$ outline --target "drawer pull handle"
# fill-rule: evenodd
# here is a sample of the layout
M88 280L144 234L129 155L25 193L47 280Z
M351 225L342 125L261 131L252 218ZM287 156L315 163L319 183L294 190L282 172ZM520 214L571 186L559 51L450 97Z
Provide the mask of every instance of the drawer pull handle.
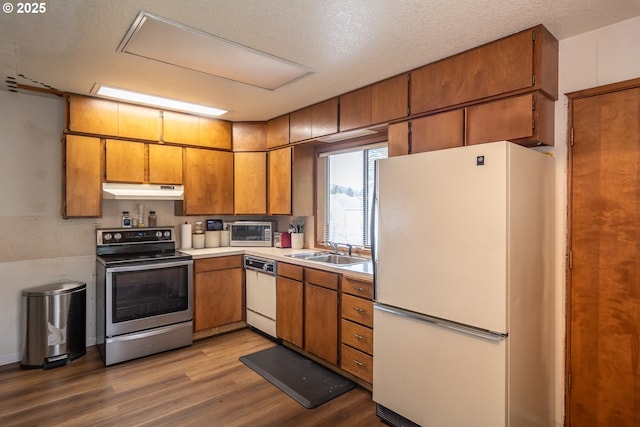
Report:
M365 339L365 337L361 335L357 334L354 333L353 336L357 339L361 341Z
M354 364L355 364L360 367L365 367L367 366L363 363L355 359L353 359Z
M362 313L366 311L366 310L360 307L353 307L353 309L359 313Z
M358 287L355 289L359 292L363 293L367 290L366 289L362 287Z

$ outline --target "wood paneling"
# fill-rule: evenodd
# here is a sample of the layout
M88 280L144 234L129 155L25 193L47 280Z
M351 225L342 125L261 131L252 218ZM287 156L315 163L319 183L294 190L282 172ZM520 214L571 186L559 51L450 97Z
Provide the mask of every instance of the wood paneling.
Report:
M572 256L568 294L568 351L567 368L571 379L566 405L568 425L577 427L606 426L630 427L640 425L640 261L640 224L638 220L640 208L640 91L638 80L634 88L607 93L606 88L595 95L575 99L570 104L574 138L570 153L570 237L569 246Z
M50 370L23 370L16 364L0 366L0 399L2 425L91 425L95 426L136 425L185 425L198 426L211 425L245 427L266 426L301 426L312 427L331 426L358 427L385 426L383 422L377 419L371 393L360 386L312 410L302 406L239 361L239 357L274 346L274 342L249 330L245 330L195 342L192 346L122 363L105 369L94 346L88 348L87 355L77 359L67 366Z

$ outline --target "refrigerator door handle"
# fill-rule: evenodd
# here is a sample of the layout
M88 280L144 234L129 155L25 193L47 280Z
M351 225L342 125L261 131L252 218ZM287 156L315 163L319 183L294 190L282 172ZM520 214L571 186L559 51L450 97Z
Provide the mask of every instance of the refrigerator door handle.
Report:
M377 245L378 223L377 225L378 217L378 206L379 202L378 197L378 190L379 186L378 179L378 163L377 159L374 163L374 181L373 194L370 217L371 218L370 225L371 255L373 271L373 283L374 301L376 298L376 288L377 264L378 260L377 258L378 250Z
M374 303L374 310L378 310L390 313L391 314L405 317L420 321L426 322L438 327L450 330L494 342L499 342L507 338L509 334L476 328L423 314L413 312L377 303Z

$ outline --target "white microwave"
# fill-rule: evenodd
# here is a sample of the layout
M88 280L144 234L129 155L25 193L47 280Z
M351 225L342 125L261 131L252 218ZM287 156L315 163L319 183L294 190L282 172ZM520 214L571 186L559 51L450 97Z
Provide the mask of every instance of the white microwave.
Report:
M254 246L269 247L273 245L273 222L247 221L237 221L230 224L230 246Z

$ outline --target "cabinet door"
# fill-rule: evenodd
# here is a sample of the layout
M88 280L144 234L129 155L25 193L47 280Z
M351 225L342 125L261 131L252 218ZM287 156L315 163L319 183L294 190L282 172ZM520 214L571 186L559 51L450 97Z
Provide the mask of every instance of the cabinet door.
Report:
M289 142L289 115L287 114L268 121L267 124L267 135L266 140L267 148L272 148L287 145Z
M183 144L188 145L199 145L199 117L187 114L165 111L163 114L163 141Z
M183 148L180 147L154 144L149 144L148 147L149 152L148 157L149 182L153 184L177 184L179 185L183 183Z
M267 152L234 153L234 206L235 214L266 214L267 210Z
M311 130L312 116L310 107L309 107L290 113L290 142L296 142L306 140L311 138L312 135Z
M122 137L155 141L160 140L161 124L160 115L160 111L156 109L135 105L120 103L118 109L118 135Z
M388 126L388 156L391 157L409 154L409 125L407 121L393 124Z
M408 115L409 101L408 74L404 74L378 82L371 86L371 121L373 124L384 123L394 119L397 119Z
M276 327L276 331L277 337L289 342L301 348L303 347L303 282L290 279L286 277L278 276L276 284L277 297L276 316L277 320Z
M292 206L292 147L287 147L270 151L268 157L268 202L269 214L273 215L282 214L291 214Z
M249 151L266 150L266 133L267 127L265 122L237 122L232 124L232 129L233 151Z
M533 84L533 31L527 30L425 66L411 72L411 113L414 114L451 106L517 90L531 88Z
M368 86L340 96L340 132L368 126L372 124L372 86Z
M312 115L311 120L311 137L315 138L339 132L338 131L338 98L333 98L311 106L311 111Z
M463 109L455 110L424 117L411 121L411 153L416 153L462 146L464 141L464 113Z
M222 149L226 149L230 150L232 147L232 137L231 122L205 117L199 117L199 130L198 145L205 147Z
M134 142L115 140L106 140L106 181L110 182L143 183L145 180L145 144Z
M194 332L217 327L236 322L242 321L244 313L243 304L244 299L243 272L241 268L228 269L202 272L195 273L194 312Z
M118 103L97 98L78 96L73 95L69 97L68 110L68 126L70 131L110 136L118 136Z
M233 214L233 153L212 150L189 148L185 148L185 178L184 215Z
M337 365L338 353L338 296L336 291L307 283L305 283L304 307L305 319L304 324L305 350L321 358L334 365Z
M102 152L100 139L91 137L71 135L66 135L64 142L64 199L63 214L65 218L76 217L102 217L102 190L101 186L102 170Z
M466 140L468 145L504 140L508 140L533 137L534 127L533 94L526 95L513 97L474 106L467 108L467 119Z

